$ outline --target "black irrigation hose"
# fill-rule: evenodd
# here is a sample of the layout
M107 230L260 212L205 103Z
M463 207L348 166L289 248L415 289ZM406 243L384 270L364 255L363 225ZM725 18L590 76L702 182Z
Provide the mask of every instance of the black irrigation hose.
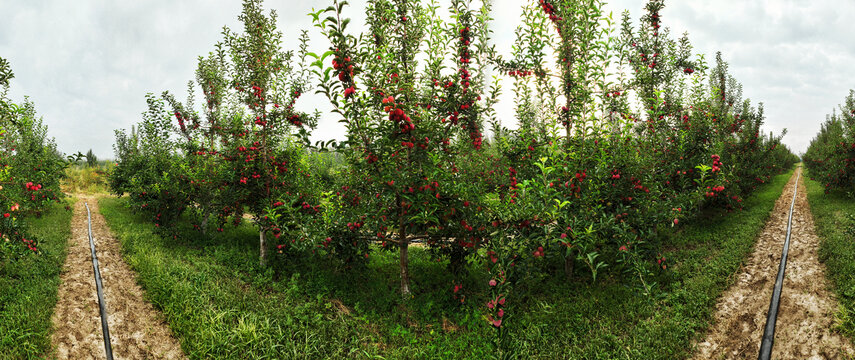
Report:
M771 358L771 354L774 341L774 336L784 276L787 259L791 236L792 221L795 202L798 189L798 182L801 174L799 171L794 187L794 192L789 213L785 241L779 268L767 316L766 324L761 343L759 355L759 360L767 360Z
M101 321L106 354L107 360L112 360L113 358L109 332L108 325L107 316L103 292L102 282L92 234L91 219L91 213L87 203L84 204L87 210L88 228L90 247L95 279L100 311Z

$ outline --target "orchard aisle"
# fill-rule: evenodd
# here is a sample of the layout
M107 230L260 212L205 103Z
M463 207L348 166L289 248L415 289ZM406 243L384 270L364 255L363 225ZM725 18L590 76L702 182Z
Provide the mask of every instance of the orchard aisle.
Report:
M803 182L800 179L793 217L791 240L776 329L772 358L779 359L842 359L846 353L853 354L853 348L850 342L833 330L837 303L827 286L824 264L819 263L817 251L820 241L815 232ZM699 344L695 359L744 359L757 357L773 288L779 265L786 233L787 222L796 175L802 171L800 167L793 175L781 196L777 201L772 213L751 254L734 284L726 291L718 302L713 325L705 340Z
M99 210L96 196L78 195L79 200L75 205L68 255L61 276L57 307L52 318L54 329L52 344L59 359L86 359L90 358L105 359L105 352L88 237L87 216L84 202L88 202L91 211L93 236L101 272L113 353L116 359L174 359L185 358L178 343L156 309L142 298L142 291L136 283L136 276L122 259L119 244L111 234Z

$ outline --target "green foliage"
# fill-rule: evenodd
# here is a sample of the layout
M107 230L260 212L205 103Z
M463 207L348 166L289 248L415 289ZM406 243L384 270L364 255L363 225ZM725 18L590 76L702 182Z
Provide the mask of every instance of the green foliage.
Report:
M124 253L151 301L161 308L189 358L395 358L485 359L498 357L488 329L481 324L490 311L484 304L495 299L487 281L492 277L481 264L472 264L462 284L468 291L465 304L448 297L448 284L453 278L446 268L448 261L436 262L428 251L415 247L410 254L413 277L413 297L404 301L394 290L398 285L389 279L398 272L397 255L375 251L366 266L338 270L333 260L305 256L266 268L260 267L251 252L255 230L244 225L210 237L195 235L190 239L175 241L158 236L146 219L129 213L122 204L127 199L103 199L99 208L122 244ZM539 359L602 359L631 358L670 359L687 357L693 352L690 346L711 322L717 296L734 281L732 275L748 255L792 172L777 176L746 199L745 210L737 214L718 210L706 211L701 218L688 221L682 228L662 232L660 242L671 244L662 254L669 259L668 271L652 268L654 278L661 282L657 297L646 297L635 291L631 280L605 274L602 281L591 283L578 275L571 283L556 275L532 279L531 290L524 295L516 290L506 299L514 326L505 327L509 357ZM548 276L560 271L560 261L545 261Z
M0 58L0 84L4 89L4 95L6 89L9 85L9 81L14 78L14 73L13 73L9 64L7 60L3 58Z
M462 272L464 262L486 235L485 230L468 225L482 209L476 198L480 188L474 173L462 171L461 164L479 155L483 146L482 123L490 115L496 92L485 92L487 59L492 50L488 45L487 25L490 4L474 9L471 1L454 0L448 10L452 17L450 21L439 18L437 1L426 2L377 0L368 2L368 33L355 35L346 30L349 19L340 18L344 2L334 1L333 6L313 14L315 24L332 43L330 51L322 55L310 54L315 59L315 73L321 82L319 92L327 97L347 130L347 139L338 146L348 163L340 189L335 189L341 215L326 225L333 243L323 245L346 263L365 261L371 240L381 242L382 248L401 250L401 292L408 295L407 248L413 240L425 240L439 258L451 257L453 273ZM331 57L331 68L325 63Z
M94 153L93 152L91 148L85 155L86 161L88 167L93 167L97 166L98 162L98 160Z
M114 168L110 176L110 186L112 191L118 195L129 193L135 207L152 218L157 226L170 227L190 204L190 194L185 189L186 174L181 165L181 154L176 151L177 141L171 134L172 127L169 115L166 111L165 102L149 93L146 98L149 110L143 114L143 120L137 129L133 129L129 135L121 131L116 131L117 139L114 146L119 165Z
M834 112L828 115L819 132L811 142L803 157L810 178L819 182L829 191L839 188L850 195L855 194L855 90L851 90L844 103L840 105L840 113Z
M756 112L746 100L738 110L732 107L740 101L741 86L727 74L727 64L719 57L709 75L711 87L703 86L706 67L702 58L693 58L687 35L675 41L661 25L662 1L649 1L637 32L625 12L619 37L611 36L611 20L603 15L600 1L539 1L538 9L527 5L523 10L524 19L510 61L497 60L499 68L513 78L520 127L513 131L493 125L501 136L493 143L499 154L491 172L505 178L494 180L495 200L487 208L491 236L484 253L492 273L494 301L515 292L528 293L536 280L547 275L544 263L563 261L566 279L572 279L576 269L582 269L593 281L606 275L624 274L637 280L641 294L656 295L658 285L650 264L666 270L668 263L662 253L664 244L653 241L665 226L674 226L708 208L741 209L742 196L794 164L794 156L780 144L780 136L759 136L759 128L764 121L762 107ZM490 315L487 320L497 329L498 343L506 343L504 326L512 324ZM615 74L606 73L612 60L617 60L619 71ZM495 314L498 307L492 302L487 305Z
M60 202L65 196L60 189L60 183L64 176L64 170L72 161L64 159L62 154L57 151L55 141L47 136L47 128L36 114L34 103L27 101L21 104L14 103L5 96L12 74L5 59L0 58L0 73L3 90L0 94L0 244L0 262L10 257L16 259L30 252L39 253L38 241L31 236L23 219L24 215L34 215L38 217L55 202Z
M111 189L117 194L130 193L133 207L149 215L157 226L165 228L174 238L179 234L173 228L178 218L186 212L192 213L196 228L204 232L210 227L209 220L216 220L216 229L222 232L228 218L236 225L240 224L245 213L251 214L261 234L261 262L265 261L268 244L264 241L266 233L271 232L277 239L281 236L301 246L312 246L305 229L319 213L318 198L305 161L309 132L316 124L318 116L301 113L294 109L295 102L309 87L307 83L308 70L304 68L307 38L304 31L300 53L280 50L282 34L276 30L276 12L265 15L260 1L247 0L239 17L244 26L243 33L224 28L224 42L216 44L216 51L198 59L196 82L205 95L204 119L194 110L193 83L188 84L190 95L184 104L165 91L160 98L147 95L148 109L138 127L129 133L118 131L115 149L119 165L111 173Z

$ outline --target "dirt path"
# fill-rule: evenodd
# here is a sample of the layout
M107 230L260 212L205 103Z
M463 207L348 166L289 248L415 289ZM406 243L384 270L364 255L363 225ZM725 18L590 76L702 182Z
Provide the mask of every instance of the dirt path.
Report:
M115 359L180 359L185 358L177 341L152 305L143 299L142 291L136 283L136 276L122 259L118 242L114 239L98 209L97 198L85 195L78 195L79 201L75 204L69 251L62 273L57 306L52 319L55 330L52 337L52 344L58 359L106 359L88 237L87 215L84 203L88 201L92 216L92 230L101 272L113 353Z
M772 359L842 359L846 353L853 354L853 347L846 339L832 330L837 302L827 288L824 266L818 260L819 239L815 233L813 220L806 197L806 189L800 180L793 218L791 240L776 329ZM754 250L741 270L736 283L726 290L718 302L713 325L705 340L698 345L695 359L745 359L757 357L785 238L788 215L793 194L794 174L775 205L771 216L757 242Z

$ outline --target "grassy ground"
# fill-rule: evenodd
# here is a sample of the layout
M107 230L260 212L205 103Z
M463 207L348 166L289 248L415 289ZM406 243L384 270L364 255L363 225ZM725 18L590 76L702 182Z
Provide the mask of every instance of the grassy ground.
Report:
M63 180L62 187L63 191L69 194L83 193L94 194L105 194L109 192L107 184L107 175L113 166L113 162L101 162L96 166L90 167L84 164L74 165L66 169L66 174L67 178Z
M41 255L28 255L16 261L0 262L0 359L20 359L39 358L50 352L50 337L51 319L57 299L59 276L66 256L72 213L64 209L67 203L54 204L53 209L45 214L42 218L29 220L32 232L40 241Z
M153 234L154 227L125 209L123 199L102 199L101 211L118 237L150 300L163 310L170 325L191 358L406 358L485 359L495 354L490 339L493 330L486 326L479 310L483 307L486 275L474 265L465 286L470 293L468 304L458 305L450 296L450 278L443 263L433 262L425 251L412 248L410 262L415 297L405 302L397 294L397 255L380 251L375 252L367 268L342 271L330 260L298 260L268 270L257 267L257 234L249 226L206 237L199 235L182 240L165 240ZM741 262L751 251L755 240L791 173L779 176L746 201L746 210L730 214L707 214L663 239L672 251L663 253L673 264L655 280L661 285L653 298L639 295L634 280L611 277L590 286L584 274L570 284L561 276L553 276L535 284L515 308L509 338L520 359L672 359L690 356L692 342L702 336L714 309L716 297L732 282Z
M849 339L855 340L855 240L855 200L838 191L825 194L823 186L817 182L805 179L808 199L815 222L816 230L822 241L819 252L820 259L827 267L827 276L831 279L833 289L840 304L840 308L837 315L839 328Z

